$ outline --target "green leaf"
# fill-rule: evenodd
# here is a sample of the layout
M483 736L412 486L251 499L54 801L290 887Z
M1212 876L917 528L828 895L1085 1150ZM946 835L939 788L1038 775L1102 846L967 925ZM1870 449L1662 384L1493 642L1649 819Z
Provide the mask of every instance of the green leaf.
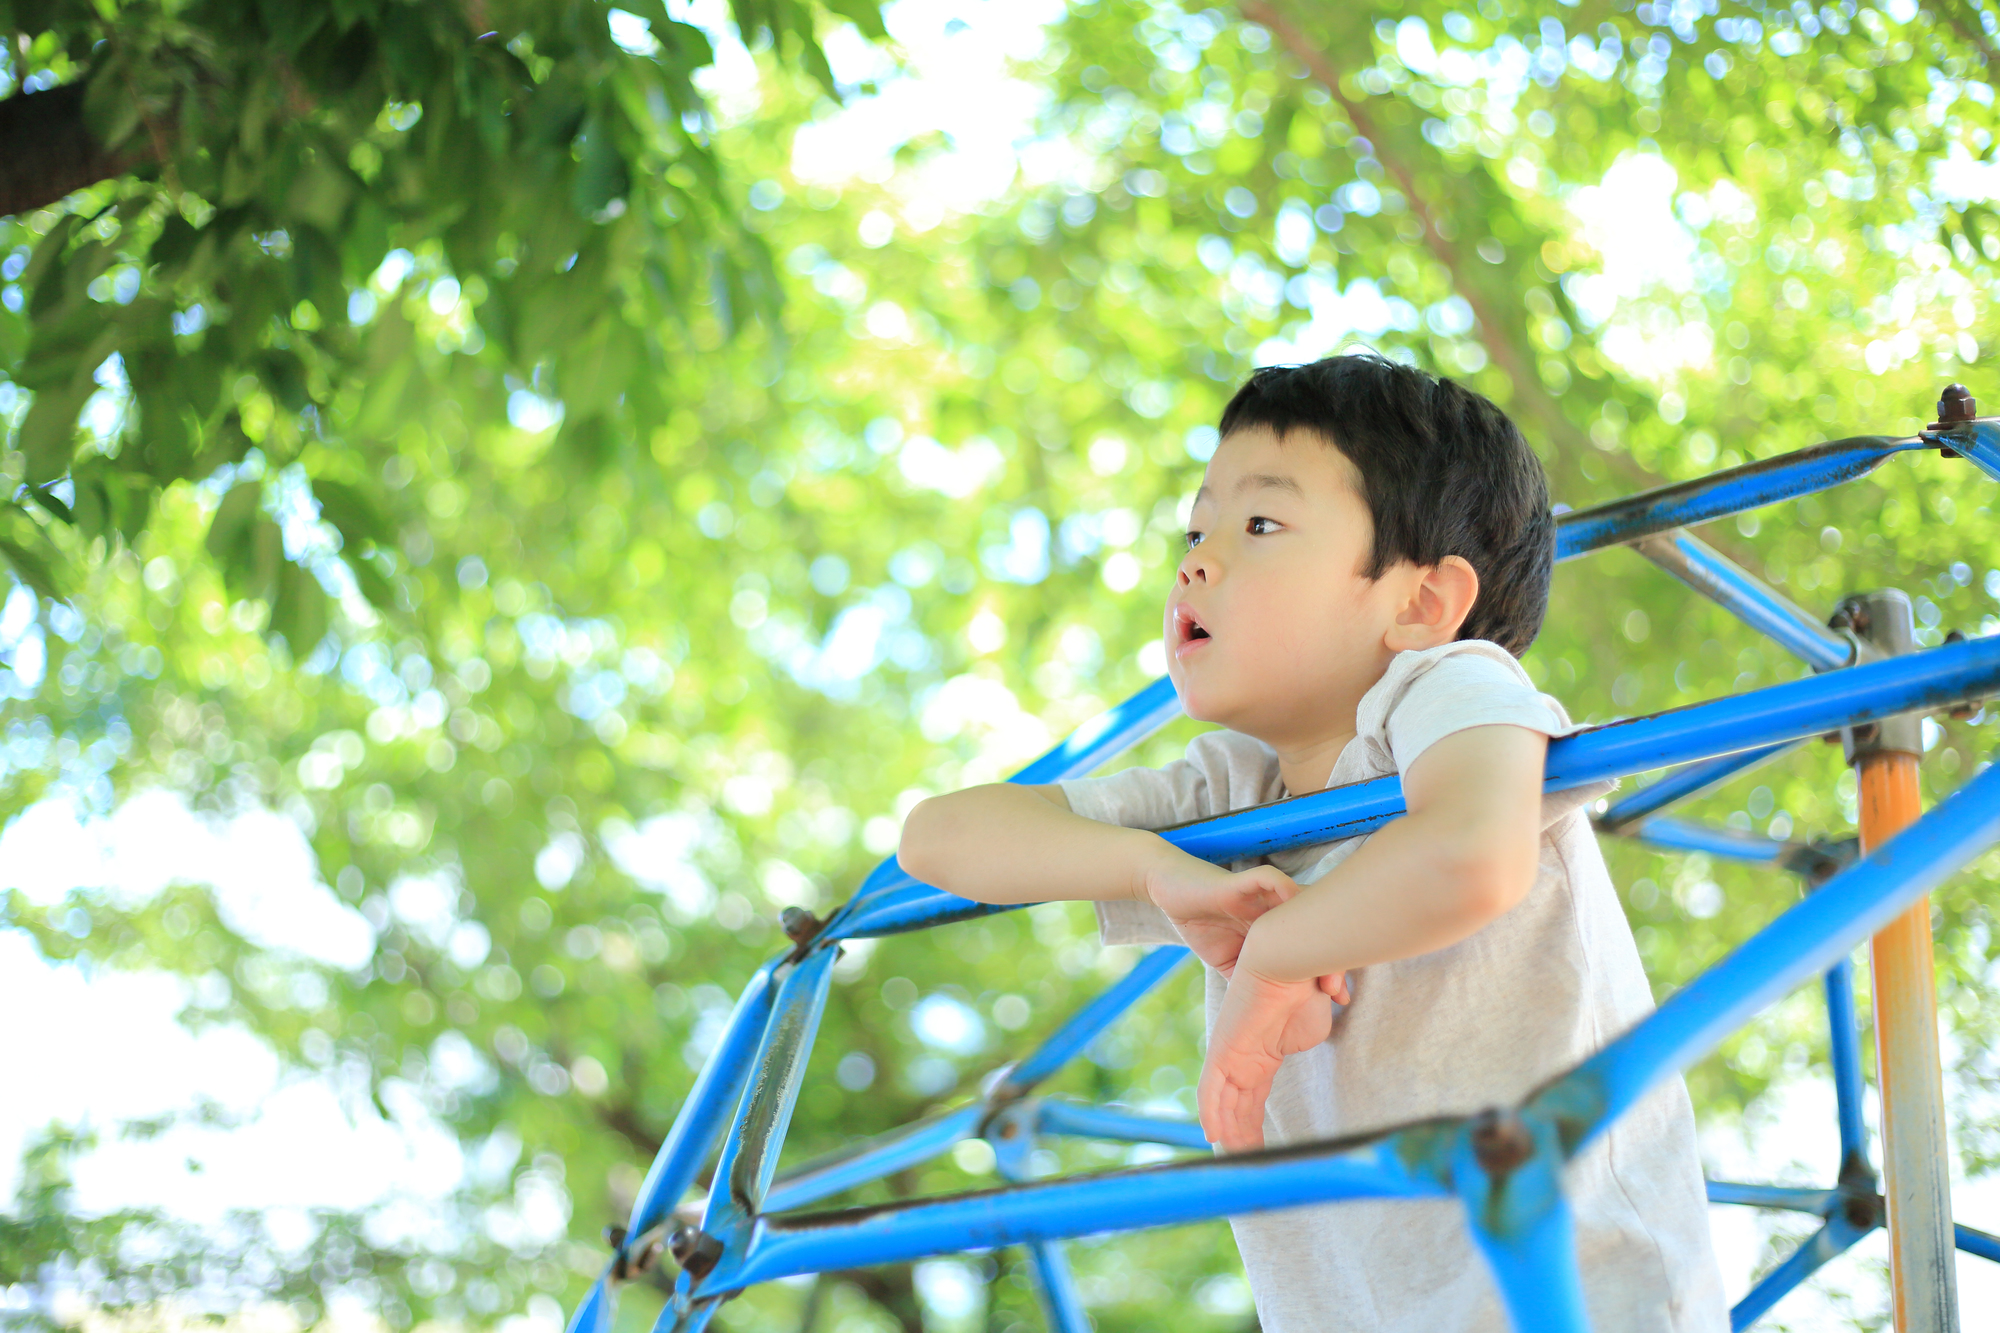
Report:
M296 656L306 656L325 636L329 627L332 605L329 598L312 572L290 562L280 564L272 596L269 627L274 632L282 635Z
M19 430L18 447L26 457L26 480L31 485L42 485L60 478L69 468L74 458L77 419L89 392L79 394L72 390L49 389L37 394Z
M366 542L388 543L391 536L389 525L372 497L362 488L327 478L312 478L312 491L320 506L321 518L340 530L346 547L358 549Z
M374 562L356 549L343 553L363 597L376 609L387 611L397 607L398 601L395 587Z
M205 544L210 555L219 563L230 591L240 597L270 597L283 564L282 537L276 525L262 511L263 487L260 481L239 482L222 499L211 521Z
M580 138L580 157L572 187L571 200L577 211L587 217L595 217L615 199L623 198L631 186L627 166L614 141L610 121L594 113L585 119Z
M64 595L56 573L60 558L32 518L17 504L0 504L0 554L22 582L41 597L60 600Z

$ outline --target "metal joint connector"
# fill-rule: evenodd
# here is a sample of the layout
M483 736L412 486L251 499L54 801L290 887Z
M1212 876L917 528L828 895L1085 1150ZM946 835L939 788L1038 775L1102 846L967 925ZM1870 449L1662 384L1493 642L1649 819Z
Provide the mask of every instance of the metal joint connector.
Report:
M796 962L802 959L808 947L824 928L826 924L810 910L796 906L788 906L780 912L780 922L783 933L795 946L791 961Z
M699 1228L684 1225L676 1229L669 1238L668 1249L682 1269L692 1278L698 1280L714 1269L722 1255L724 1246L720 1240Z
M1515 1111L1490 1108L1476 1117L1470 1132L1471 1147L1476 1161L1496 1184L1528 1161L1534 1154L1535 1146L1532 1133L1522 1118Z
M1884 657L1897 657L1917 651L1910 598L1899 589L1885 589L1851 596L1840 603L1829 623L1834 629L1849 630ZM1863 756L1887 753L1922 754L1921 714L1898 715L1839 731L1846 759L1850 765Z
M1963 384L1949 384L1942 392L1937 404L1937 419L1927 430L1933 433L1947 433L1974 420L1977 416L1977 401ZM1939 440L1940 455L1949 459L1962 456L1958 450Z

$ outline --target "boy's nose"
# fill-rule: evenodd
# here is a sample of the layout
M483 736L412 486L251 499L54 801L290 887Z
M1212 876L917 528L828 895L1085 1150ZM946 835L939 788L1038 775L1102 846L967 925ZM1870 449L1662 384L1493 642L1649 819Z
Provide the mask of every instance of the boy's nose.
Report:
M1198 547L1185 555L1178 571L1180 584L1184 586L1194 582L1197 578L1204 583L1213 582L1213 576L1210 571L1210 557L1204 555Z

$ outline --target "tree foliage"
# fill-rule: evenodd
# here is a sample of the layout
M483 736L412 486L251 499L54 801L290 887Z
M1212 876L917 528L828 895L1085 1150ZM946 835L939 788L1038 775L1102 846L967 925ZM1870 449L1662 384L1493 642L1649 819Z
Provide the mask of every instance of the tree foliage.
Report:
M216 813L270 805L307 830L325 883L369 923L373 954L351 969L271 949L190 885L135 905L87 883L58 903L9 894L4 918L50 956L206 978L187 1020L245 1024L304 1071L353 1080L359 1114L412 1097L500 1175L473 1185L446 1240L385 1239L359 1219L323 1219L373 1248L341 1270L278 1254L261 1289L306 1303L357 1290L393 1320L495 1317L542 1291L573 1300L687 1088L727 996L778 943L776 908L832 904L892 845L896 814L922 793L991 778L1142 683L1184 502L1223 400L1258 357L1359 341L1466 380L1516 413L1572 506L1857 431L1907 432L1989 356L2000 223L1991 213L1993 16L1974 7L1412 6L1247 4L1240 13L1104 0L1074 5L1027 76L1050 93L1040 132L1066 162L977 211L940 212L923 185L951 147L916 139L879 178L831 183L794 171L791 136L837 112L814 37L845 9L737 8L761 71L755 100L722 112L696 97L706 38L656 12L628 50L601 6L333 6L296 32L261 6L128 7L111 35L96 7L12 7L14 77L86 86L98 142L142 157L130 171L0 224L0 363L11 505L0 530L34 626L13 634L0 796L9 812L55 797L97 814L152 786ZM792 1143L800 1156L973 1094L978 1076L1125 966L1075 911L1049 906L854 951L842 966ZM1985 487L1963 463L1924 456L1709 535L1809 607L1882 584L1911 589L1929 643L1953 626L1990 632L2000 558ZM1566 567L1529 670L1581 718L1644 712L1792 677L1799 667L1626 552ZM1617 846L1613 865L1656 984L1679 986L1796 896L1773 876ZM1240 1326L1227 1235L1214 1225L1075 1249L1101 1327ZM1179 991L1143 1007L1060 1090L1186 1109L1199 1034ZM1990 896L1984 871L1943 892L1939 947L1963 1086L1992 1083ZM1703 1115L1731 1117L1825 1058L1811 997L1790 1000L1691 1075ZM1854 790L1822 746L1703 799L1708 816L1800 837L1845 834ZM907 1268L733 1302L724 1321L741 1328L921 1314ZM473 1206L559 1188L574 1240L507 1243ZM1989 725L1941 718L1926 789L1949 790L1986 749ZM889 1180L869 1198L983 1181L976 1151ZM1033 1320L1019 1270L998 1261L988 1326ZM1975 1099L1957 1129L1968 1169L1991 1169L1996 1128ZM1629 231L1671 249L1633 286ZM1137 756L1157 763L1187 738L1178 726Z

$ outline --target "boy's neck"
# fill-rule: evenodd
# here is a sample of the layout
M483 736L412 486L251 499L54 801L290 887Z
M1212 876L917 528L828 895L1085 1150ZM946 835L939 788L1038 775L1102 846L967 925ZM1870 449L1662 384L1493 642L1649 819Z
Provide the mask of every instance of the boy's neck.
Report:
M1326 786L1338 758L1356 734L1351 723L1344 731L1294 742L1270 742L1277 753L1282 780L1287 794L1297 796L1321 790Z

